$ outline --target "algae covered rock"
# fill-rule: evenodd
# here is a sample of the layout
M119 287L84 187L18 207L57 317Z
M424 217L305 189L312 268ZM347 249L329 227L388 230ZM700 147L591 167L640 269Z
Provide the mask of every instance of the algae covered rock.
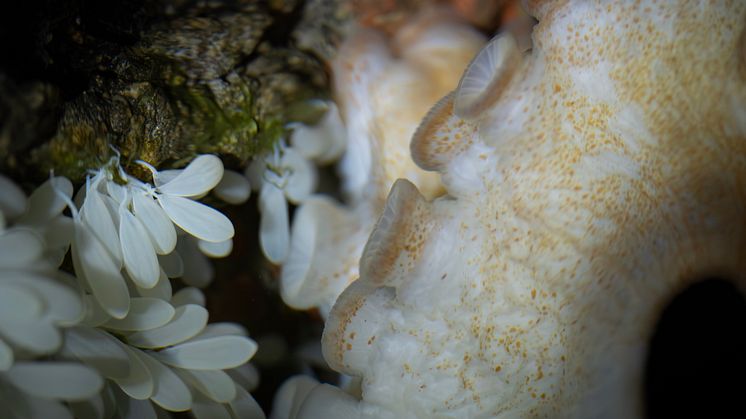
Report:
M19 13L2 34L21 36L26 45L2 46L18 59L0 64L0 88L5 94L0 104L0 169L26 179L45 177L50 169L79 180L87 168L99 166L117 147L126 165L139 158L158 166L180 165L198 153L218 153L235 165L241 165L257 152L268 148L284 134L286 122L294 119L292 112L309 99L328 96L327 74L319 54L308 49L300 50L292 40L308 6L303 2L256 2L252 1L204 2L165 0L156 2L116 1L108 8L90 2L37 0L39 12Z

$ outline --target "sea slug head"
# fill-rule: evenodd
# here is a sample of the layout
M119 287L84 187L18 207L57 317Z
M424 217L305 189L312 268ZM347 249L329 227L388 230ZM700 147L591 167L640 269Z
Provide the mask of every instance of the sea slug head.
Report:
M292 307L298 309L319 308L324 317L342 290L358 277L358 263L367 239L383 209L389 189L398 178L409 178L429 198L443 193L439 175L419 168L409 155L409 142L421 119L438 99L456 86L463 69L485 41L484 35L440 9L428 9L412 18L390 36L369 28L358 28L342 45L332 65L337 102L339 106L337 129L345 137L346 149L338 167L345 197L344 205L322 195L315 195L305 201L295 213L289 255L283 266L280 290L283 300ZM308 135L312 130L296 131L298 143L313 139Z

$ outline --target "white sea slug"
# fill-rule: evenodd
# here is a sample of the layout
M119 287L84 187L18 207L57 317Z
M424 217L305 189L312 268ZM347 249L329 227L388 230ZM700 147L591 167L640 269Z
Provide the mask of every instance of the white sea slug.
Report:
M331 386L297 380L283 393L288 416L303 418L640 418L645 411L642 386L648 342L663 308L680 290L715 273L744 286L746 255L746 3L735 1L570 1L529 2L529 12L538 19L530 53L517 52L513 41L500 37L492 41L473 62L455 93L446 97L429 114L410 145L415 160L422 168L439 172L448 195L428 202L409 181L398 181L390 192L385 210L367 244L360 263L360 277L343 292L331 310L323 338L324 357L335 370L361 378L361 393L353 395ZM723 417L714 403L702 417Z

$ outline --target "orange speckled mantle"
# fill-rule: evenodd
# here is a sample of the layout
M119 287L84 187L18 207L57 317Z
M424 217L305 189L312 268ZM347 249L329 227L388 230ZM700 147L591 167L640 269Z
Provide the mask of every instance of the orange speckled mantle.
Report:
M641 383L646 343L662 307L679 290L701 277L718 273L746 286L746 87L745 50L746 3L735 1L656 1L626 2L586 1L527 2L539 22L533 33L533 48L501 90L495 104L467 120L456 115L447 97L426 120L411 144L415 160L421 167L439 171L448 194L427 204L412 185L403 180L394 185L386 209L363 254L359 279L342 294L331 311L323 340L325 357L335 369L362 378L361 400L330 390L316 397L338 403L309 403L305 414L325 414L324 406L345 406L347 418L476 418L501 417L633 418L642 416Z

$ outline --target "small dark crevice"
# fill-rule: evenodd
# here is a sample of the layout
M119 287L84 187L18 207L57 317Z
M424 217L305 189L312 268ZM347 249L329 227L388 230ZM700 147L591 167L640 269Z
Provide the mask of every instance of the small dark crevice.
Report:
M243 56L228 73L237 68L243 68L247 66L261 55L258 49L258 46L265 43L277 49L288 48L292 42L292 33L302 19L305 2L298 2L290 11L283 11L270 9L269 14L272 18L272 22L269 26L265 28L259 41L256 48L249 54Z
M746 298L732 283L719 278L708 278L689 287L675 297L663 311L650 343L644 379L644 391L646 419L673 418L746 418L746 407L743 403L746 387Z
M276 47L288 47L291 42L291 37L289 36L302 20L305 6L305 2L297 2L289 11L271 10L270 13L273 19L272 23L264 32L263 41L266 41Z

